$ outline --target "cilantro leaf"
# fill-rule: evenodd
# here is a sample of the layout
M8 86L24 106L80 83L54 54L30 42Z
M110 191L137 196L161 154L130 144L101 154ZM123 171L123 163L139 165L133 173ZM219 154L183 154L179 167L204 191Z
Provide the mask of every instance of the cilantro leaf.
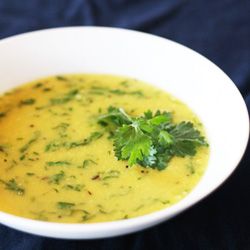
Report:
M190 122L181 122L171 129L169 132L172 137L174 141L172 150L175 154L175 155L183 157L187 155L194 156L196 153L196 148L199 146L203 145L207 145L205 138L201 136L199 131L195 129L192 123Z
M130 124L132 125L124 125L117 130L114 138L115 142L115 152L118 159L128 160L129 165L131 166L135 164L139 161L143 160L144 155L149 155L152 142L149 136L143 133L135 124Z
M108 113L104 115L101 115L98 119L98 123L103 126L105 127L109 127L109 130L114 130L118 127L122 126L124 124L129 124L131 123L131 119L130 118L125 112L122 108L117 108L110 106L108 109Z
M173 136L171 136L171 134L166 131L162 130L161 130L158 136L158 138L159 144L164 146L165 144L165 146L173 144Z
M112 135L110 138L114 140L114 152L118 160L127 160L130 166L137 164L141 165L143 167L149 167L155 169L162 170L166 168L170 160L175 156L180 157L191 156L195 155L198 147L203 146L208 146L204 138L191 122L184 121L178 124L174 124L172 120L172 114L168 112L163 112L157 111L154 113L150 110L146 111L143 116L137 117L132 117L129 115L121 108L110 107L107 114L101 115L98 119L98 123L106 128Z

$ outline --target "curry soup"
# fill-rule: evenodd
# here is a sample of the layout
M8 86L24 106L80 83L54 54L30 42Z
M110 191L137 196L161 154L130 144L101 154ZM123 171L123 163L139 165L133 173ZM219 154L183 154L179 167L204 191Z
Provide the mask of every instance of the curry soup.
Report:
M199 181L205 170L208 161L209 153L209 147L200 147L195 156L175 157L169 162L167 168L161 171L136 165L129 167L127 161L118 161L113 150L113 143L103 128L96 123L97 117L104 113L110 106L121 107L132 116L142 115L146 110L165 110L172 113L174 122L190 121L204 134L202 124L194 113L180 101L163 91L139 81L122 77L106 75L65 75L45 78L19 87L1 96L0 103L0 210L5 212L24 217L45 221L75 223L88 223L119 220L144 215L171 206L185 197Z

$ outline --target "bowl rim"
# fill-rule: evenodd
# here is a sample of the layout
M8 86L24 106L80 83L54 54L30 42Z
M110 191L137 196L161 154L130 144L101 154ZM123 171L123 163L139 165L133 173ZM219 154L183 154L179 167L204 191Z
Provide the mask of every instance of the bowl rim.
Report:
M210 63L225 76L235 90L240 96L243 103L241 111L247 124L244 139L242 143L242 150L237 159L237 164L224 174L222 178L211 188L206 190L201 194L198 195L189 202L185 202L185 199L167 208L141 216L124 220L92 223L86 224L66 223L46 222L25 218L0 211L0 222L10 227L34 234L48 237L70 239L76 239L105 238L124 234L122 230L133 232L138 231L138 228L144 229L164 221L168 217L172 217L198 203L222 185L234 171L241 160L246 150L249 138L249 116L247 108L243 98L237 87L227 75L216 65L204 56L193 50L179 43L173 41L169 39L139 31L121 28L98 26L71 26L67 27L61 27L37 30L20 34L5 38L0 40L0 46L14 40L27 36L33 36L34 34L41 33L55 32L67 30L78 30L80 31L88 29L96 30L105 30L113 32L119 31L126 32L129 34L137 34L141 36L146 36L167 41L179 47L180 46L201 57ZM23 230L23 224L29 224L29 230ZM38 227L42 231L46 231L46 233L35 232ZM89 236L92 233L96 235L84 237L84 233L88 233ZM107 236L102 235L103 230L107 232ZM136 229L133 229L136 224Z

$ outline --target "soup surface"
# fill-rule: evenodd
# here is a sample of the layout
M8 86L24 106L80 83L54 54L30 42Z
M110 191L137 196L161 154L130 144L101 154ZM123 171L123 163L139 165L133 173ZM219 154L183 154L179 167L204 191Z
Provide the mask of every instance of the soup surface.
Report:
M209 147L200 147L194 157L175 157L168 163L168 167L161 171L136 165L128 167L126 161L117 161L113 151L113 143L103 129L96 121L99 115L105 113L109 106L121 107L132 116L142 115L146 110L160 110L172 112L174 122L191 121L195 127L204 133L202 125L196 115L183 103L163 91L139 81L122 77L106 75L84 75L70 75L50 77L26 84L0 96L0 210L9 213L38 220L73 223L86 223L119 220L139 216L168 207L184 198L194 187L200 179L207 165L209 154Z

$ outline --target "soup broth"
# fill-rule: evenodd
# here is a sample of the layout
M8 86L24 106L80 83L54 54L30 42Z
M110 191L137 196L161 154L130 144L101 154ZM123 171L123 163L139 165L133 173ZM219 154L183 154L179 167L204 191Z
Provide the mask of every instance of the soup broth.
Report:
M129 167L126 161L118 161L115 156L112 141L102 127L97 124L97 117L105 112L109 106L121 107L132 116L142 115L146 110L160 110L172 112L174 122L190 121L204 134L203 126L197 116L184 104L166 92L134 79L108 75L94 75L81 74L50 77L23 85L1 96L0 103L0 210L12 214L33 219L56 222L77 223L87 223L120 220L143 215L171 206L185 197L197 184L204 172L208 161L209 153L209 147L200 147L194 157L174 157L168 164L167 168L161 171L136 165Z

